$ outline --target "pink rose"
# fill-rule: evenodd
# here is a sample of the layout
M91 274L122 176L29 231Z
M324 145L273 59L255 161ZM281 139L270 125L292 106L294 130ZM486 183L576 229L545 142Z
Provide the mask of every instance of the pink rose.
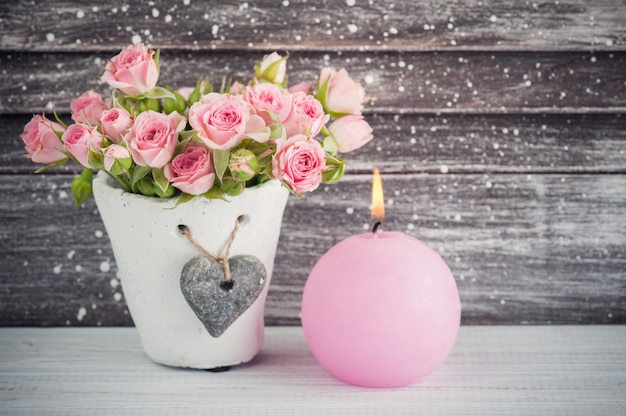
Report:
M366 122L362 116L358 115L349 115L340 118L329 125L328 130L337 145L339 152L349 152L359 148L367 143L373 138L371 126Z
M33 162L47 164L59 162L67 158L67 156L64 152L64 145L55 132L64 132L64 127L57 123L49 120L44 115L34 115L31 120L25 126L23 132L20 136L24 143L29 157Z
M155 168L160 168L169 163L174 153L178 140L179 132L183 130L186 125L186 121L184 117L174 111L168 115L150 110L147 110L137 116L134 123L127 136L127 139L133 159L139 166L147 166Z
M282 85L286 84L286 61L287 57L283 57L273 51L272 53L263 57L255 66L255 75L258 80L263 80L272 83Z
M313 96L304 94L303 92L297 92L292 95L291 110L287 118L283 123L285 128L287 137L299 134L303 134L307 136L312 137L318 134L323 126L329 119L329 115L325 114L321 103Z
M213 168L212 158L210 150L199 144L189 144L182 153L175 156L171 163L167 164L164 169L164 176L171 182L173 186L188 194L195 195L199 195L205 193L214 185L215 175Z
M69 126L62 137L66 150L83 166L89 168L93 167L89 163L89 151L91 150L100 151L102 146L102 136L94 127L81 123L76 123Z
M91 90L90 90L71 101L71 109L72 113L71 118L76 122L88 124L93 126L99 123L102 112L108 108L108 106L102 99L101 95Z
M116 161L123 166L130 166L131 158L131 154L127 148L118 144L113 144L104 149L103 154L103 161L105 169L110 172L114 169L115 163Z
M103 133L115 141L116 143L120 143L123 137L131 126L133 122L132 117L124 108L112 108L104 111L103 112L100 118L100 123Z
M342 68L341 70L337 72L330 68L324 68L320 74L317 87L318 93L318 99L324 104L324 108L331 113L340 114L353 114L360 115L362 105L365 100L365 90L361 85L350 78L346 70ZM322 94L322 88L326 84L325 94Z
M325 153L319 142L313 139L308 138L304 135L296 135L287 140L281 139L277 140L277 151L272 161L272 171L275 178L280 180L290 188L292 192L299 195L303 193L312 191L317 188L322 180L322 173L326 166L325 157Z
M277 118L279 122L283 122L289 114L291 107L291 98L289 94L274 84L266 83L258 84L253 87L249 87L245 89L244 99L253 106L259 116L265 121L266 125L276 124L272 116Z
M202 97L200 101L192 105L189 111L189 122L200 138L209 148L220 150L230 149L247 137L260 142L268 141L270 132L261 117L253 113L253 108L238 95L211 93Z
M139 96L149 91L156 86L159 74L159 71L154 56L154 51L147 49L141 42L127 47L114 57L107 63L105 72L101 77L101 81L106 83L112 87L130 96Z

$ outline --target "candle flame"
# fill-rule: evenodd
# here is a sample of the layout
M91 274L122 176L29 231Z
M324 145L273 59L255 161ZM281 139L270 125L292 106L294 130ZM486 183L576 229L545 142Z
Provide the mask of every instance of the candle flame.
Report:
M371 219L374 221L378 221L383 222L385 214L383 190L382 183L379 170L375 168L373 173L372 190L372 204Z

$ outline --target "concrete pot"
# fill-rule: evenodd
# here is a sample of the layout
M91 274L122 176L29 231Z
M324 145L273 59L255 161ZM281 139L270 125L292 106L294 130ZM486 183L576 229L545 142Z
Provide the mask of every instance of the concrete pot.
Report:
M215 369L244 363L252 359L261 349L264 339L264 305L272 274L275 254L281 227L283 212L290 192L277 181L270 181L259 186L245 189L241 195L230 198L229 202L199 197L176 207L174 201L124 192L106 173L100 172L93 180L94 196L112 246L125 299L147 355L155 362L171 366L205 369ZM181 290L181 273L186 263L203 253L187 239L179 226L186 225L196 241L213 254L222 252L239 216L243 218L232 245L230 257L238 255L254 256L262 262L267 273L262 290L250 306L218 337L213 337L191 307Z

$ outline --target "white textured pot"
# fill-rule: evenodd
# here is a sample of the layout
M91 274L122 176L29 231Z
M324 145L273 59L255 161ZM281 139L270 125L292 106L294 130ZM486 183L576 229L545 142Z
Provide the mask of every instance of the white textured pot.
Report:
M275 254L281 227L283 213L289 193L278 181L271 181L259 186L245 189L241 195L230 198L229 202L199 197L176 207L174 201L124 192L106 173L100 172L93 180L94 196L112 246L125 299L147 355L156 362L172 366L211 369L236 365L249 361L259 352L264 340L264 305L272 274ZM203 253L191 244L180 230L178 225L185 224L200 244L212 253L221 253L240 215L245 216L232 245L230 255L254 255L265 265L267 275L263 288L257 299L218 337L212 337L182 295L180 279L183 266L191 259Z

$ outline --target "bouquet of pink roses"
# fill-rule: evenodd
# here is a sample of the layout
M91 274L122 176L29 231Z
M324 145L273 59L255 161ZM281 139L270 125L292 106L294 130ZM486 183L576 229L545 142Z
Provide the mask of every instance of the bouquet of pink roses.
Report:
M301 83L287 89L286 57L275 53L266 56L255 65L253 77L247 84L224 82L216 92L207 79L200 79L194 88L171 89L157 86L159 75L159 53L148 49L141 43L126 48L108 62L100 80L114 89L110 100L105 101L97 92L88 91L71 102L73 124L68 126L55 115L56 122L36 114L20 134L32 162L47 164L39 172L73 160L85 169L72 183L72 192L78 206L91 195L91 179L94 168L106 171L128 192L165 198L176 197L181 204L195 197L220 198L238 195L246 188L274 179L280 181L297 195L315 190L321 182L334 184L343 176L345 164L339 154L355 150L372 139L372 129L360 113L366 95L363 87L351 79L345 70L323 69L315 83Z

